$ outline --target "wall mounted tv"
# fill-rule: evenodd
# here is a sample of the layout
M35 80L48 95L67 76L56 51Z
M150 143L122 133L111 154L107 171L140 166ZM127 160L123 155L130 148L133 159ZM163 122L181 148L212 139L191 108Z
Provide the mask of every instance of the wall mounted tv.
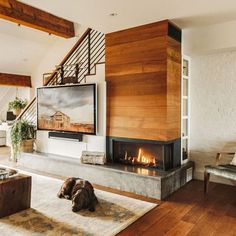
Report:
M45 130L58 131L79 133L90 134L96 134L96 84L87 84L85 85L59 86L51 87L43 87L37 89L37 126L38 130Z

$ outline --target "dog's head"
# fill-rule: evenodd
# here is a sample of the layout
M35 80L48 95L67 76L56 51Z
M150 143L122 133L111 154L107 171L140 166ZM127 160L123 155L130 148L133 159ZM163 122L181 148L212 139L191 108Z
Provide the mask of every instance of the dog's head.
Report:
M72 211L75 212L82 210L80 209L84 209L88 208L90 202L89 195L88 191L84 188L82 188L78 190L77 191L73 196L72 201Z
M70 199L71 197L72 190L74 186L76 181L75 178L68 178L63 184L61 187L61 188L57 195L59 198L63 198Z

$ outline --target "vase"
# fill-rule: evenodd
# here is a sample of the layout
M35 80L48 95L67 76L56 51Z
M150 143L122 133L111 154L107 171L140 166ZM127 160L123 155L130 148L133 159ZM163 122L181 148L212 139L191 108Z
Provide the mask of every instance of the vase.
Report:
M20 150L21 152L32 153L33 151L33 149L34 139L26 139L28 140L23 140L21 144L21 150Z
M13 110L13 114L17 116L21 113L21 109L19 108Z

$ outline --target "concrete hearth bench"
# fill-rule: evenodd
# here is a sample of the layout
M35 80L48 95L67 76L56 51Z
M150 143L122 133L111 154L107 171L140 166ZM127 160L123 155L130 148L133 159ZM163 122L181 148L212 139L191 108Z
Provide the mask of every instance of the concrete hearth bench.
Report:
M190 162L174 170L170 171L150 170L142 168L130 166L109 164L105 165L93 165L81 163L79 158L75 158L51 154L34 152L36 153L22 153L19 162L19 166L20 166L47 173L67 177L72 176L86 179L95 184L104 186L149 197L157 199L164 199L182 186L187 183L187 169L193 170L193 162Z

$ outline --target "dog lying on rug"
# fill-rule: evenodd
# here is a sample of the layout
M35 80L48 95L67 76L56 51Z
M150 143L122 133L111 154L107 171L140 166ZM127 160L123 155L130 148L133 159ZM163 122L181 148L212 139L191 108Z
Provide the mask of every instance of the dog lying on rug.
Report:
M98 202L98 201L95 195L93 187L90 182L79 178L69 178L67 179L66 179L61 188L58 194L58 197L67 199L72 200L72 211L75 212L79 211L82 209L87 209L92 212L95 211L95 207Z

